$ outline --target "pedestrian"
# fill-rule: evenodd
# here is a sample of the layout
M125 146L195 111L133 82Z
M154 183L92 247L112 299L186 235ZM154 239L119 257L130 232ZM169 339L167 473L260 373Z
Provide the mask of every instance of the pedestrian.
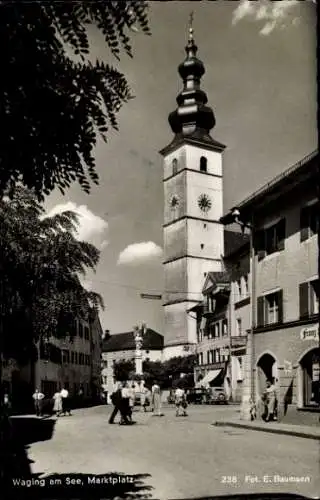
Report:
M32 397L33 397L36 415L37 416L39 417L42 416L43 412L43 406L45 395L36 388L36 389Z
M266 384L266 388L264 394L265 407L264 418L265 421L268 422L271 420L276 420L275 412L276 408L276 404L277 400L276 395L276 389L274 384L269 379Z
M84 393L84 391L82 386L80 386L77 397L78 401L78 406L77 404L78 408L79 408L83 407Z
M185 390L180 387L178 387L175 392L175 397L176 413L176 417L180 416L180 410L181 408L183 412L183 416L187 416L186 410L187 408L187 402Z
M53 410L57 417L59 417L62 411L62 400L61 393L58 389L53 396L54 403Z
M114 406L113 410L109 419L109 424L114 424L114 422L116 415L117 415L119 411L121 415L121 420L123 420L122 411L122 397L121 393L122 385L118 383L118 386L114 388L114 390L110 397L111 401Z
M129 400L129 408L128 418L132 423L132 415L134 410L135 400L135 386L133 381L131 384L128 384Z
M152 400L153 416L163 416L163 413L161 413L161 391L160 387L157 382L156 380L153 385L151 390L152 396Z
M140 394L140 410L146 412L147 394L148 391L146 387L145 386L145 382L142 380L140 384L139 390Z
M71 415L71 407L70 402L69 391L68 391L65 386L60 392L62 405L62 410L61 414L66 415L67 412L70 417Z
M121 416L122 417L120 423L122 425L126 425L136 423L132 421L132 413L130 407L130 390L128 382L125 382L121 390L121 404L120 408Z
M5 392L3 397L3 401L4 409L5 414L9 415L11 410L11 403L10 399L9 394L8 392Z

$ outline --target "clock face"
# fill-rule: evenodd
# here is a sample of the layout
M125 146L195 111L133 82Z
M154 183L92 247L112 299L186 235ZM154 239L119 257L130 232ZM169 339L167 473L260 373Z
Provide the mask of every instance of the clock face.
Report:
M179 199L177 195L173 195L170 201L170 205L171 209L174 209L178 207L179 203Z
M198 205L201 210L202 211L206 213L211 209L212 203L208 195L204 194L201 194L198 199Z

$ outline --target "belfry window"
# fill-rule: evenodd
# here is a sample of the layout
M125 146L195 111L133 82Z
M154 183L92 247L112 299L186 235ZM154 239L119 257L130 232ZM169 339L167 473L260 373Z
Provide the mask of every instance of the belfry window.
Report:
M203 172L207 172L207 158L206 158L202 156L200 159L200 171Z
M175 175L177 173L178 169L178 162L176 158L172 160L172 175Z

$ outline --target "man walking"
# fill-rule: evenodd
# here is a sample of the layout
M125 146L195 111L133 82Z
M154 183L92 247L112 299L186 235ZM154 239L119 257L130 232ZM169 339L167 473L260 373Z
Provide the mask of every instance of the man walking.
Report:
M122 390L121 384L119 384L111 395L110 398L114 406L113 410L109 419L109 424L114 424L114 422L115 418L119 411L120 413L121 411L121 401L122 403L121 388Z
M43 393L42 393L37 389L36 388L35 392L32 397L33 397L36 415L38 417L42 416L43 404L44 397L45 397Z
M60 392L62 404L62 410L61 414L66 415L67 412L70 417L71 415L70 400L69 395L69 391L64 387Z

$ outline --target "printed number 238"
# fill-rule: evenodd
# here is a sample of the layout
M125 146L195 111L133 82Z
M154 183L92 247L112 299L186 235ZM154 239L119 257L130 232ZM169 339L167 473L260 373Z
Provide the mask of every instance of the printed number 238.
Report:
M229 484L233 483L233 484L237 483L237 476L222 476L221 481L222 484Z

